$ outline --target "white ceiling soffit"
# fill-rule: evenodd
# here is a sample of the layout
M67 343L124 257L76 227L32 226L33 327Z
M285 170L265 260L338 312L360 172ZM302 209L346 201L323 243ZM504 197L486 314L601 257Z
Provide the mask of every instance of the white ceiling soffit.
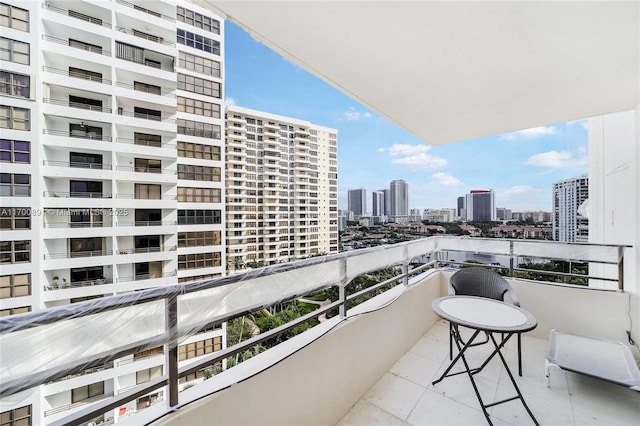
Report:
M640 1L467 1L235 1L191 0L244 28L256 39L364 105L430 144L437 145L635 108L640 103Z

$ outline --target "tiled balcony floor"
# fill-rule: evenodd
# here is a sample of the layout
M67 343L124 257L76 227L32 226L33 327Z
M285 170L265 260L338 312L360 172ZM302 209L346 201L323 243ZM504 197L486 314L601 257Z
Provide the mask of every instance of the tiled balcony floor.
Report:
M487 424L467 374L446 378L435 386L430 383L448 366L448 324L444 321L439 321L400 359L385 374L339 422L337 426L356 425L476 425ZM522 339L523 365L523 377L517 376L517 348L515 336L507 343L505 356L529 407L541 425L640 425L640 393L599 380L557 369L551 369L551 387L547 388L544 383L544 359L547 348L547 340L530 337L525 334ZM482 396L486 403L516 395L508 376L499 359L495 357L483 371L475 376ZM529 425L533 423L519 400L515 400L488 409L494 425ZM489 344L473 348L468 358L474 367L473 360L482 361L485 353L493 346ZM456 364L456 371L462 370Z

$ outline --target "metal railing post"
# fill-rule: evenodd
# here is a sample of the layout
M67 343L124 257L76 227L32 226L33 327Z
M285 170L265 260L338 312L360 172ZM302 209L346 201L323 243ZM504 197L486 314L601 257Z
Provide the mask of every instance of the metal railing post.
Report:
M166 315L166 329L168 341L165 345L168 385L168 400L169 407L177 406L179 398L178 393L178 355L177 334L178 330L177 299L177 295L172 295L166 299L165 305Z
M622 292L624 291L624 250L623 246L618 248L619 252L618 271L618 290Z
M514 252L513 241L509 241L509 276L512 277L514 276Z
M402 283L406 288L409 284L409 277L408 277L410 261L408 253L408 244L403 247L405 261L403 262L402 267L402 272L403 276Z
M339 301L341 302L339 308L339 315L342 320L346 318L347 305L346 295L347 275L347 262L346 258L340 259L340 270L341 282L339 286Z

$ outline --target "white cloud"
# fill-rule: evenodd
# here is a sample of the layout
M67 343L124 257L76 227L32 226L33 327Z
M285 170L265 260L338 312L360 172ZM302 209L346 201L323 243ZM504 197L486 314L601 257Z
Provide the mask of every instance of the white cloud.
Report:
M236 105L236 102L234 98L230 97L226 97L225 100L225 107L234 106Z
M386 149L384 148L379 148L378 147L377 152L383 153L386 152Z
M447 164L447 160L427 154L431 147L423 144L416 145L402 144L393 144L388 150L391 157L401 157L392 160L392 164L398 164L421 168L430 170L442 168Z
M499 139L505 140L509 140L513 141L520 140L529 140L545 136L552 135L557 133L557 128L553 126L543 126L541 127L531 128L505 134L501 135Z
M525 164L540 167L552 168L553 169L561 168L580 167L588 165L588 157L585 152L581 152L580 157L574 158L572 153L569 151L556 152L558 151L549 151L534 155L528 158Z
M539 192L540 189L527 185L518 185L511 187L500 193L500 195L506 197L527 194L534 192Z
M343 115L343 119L350 122L353 121L367 120L367 119L371 118L371 113L367 112L362 113L354 108L350 106L349 110L344 112Z
M434 174L433 173L432 178L442 185L455 187L456 186L462 186L463 182L458 179L454 177L448 172L438 172Z
M574 120L566 122L566 124L570 126L573 125L578 124L585 129L588 129L588 120L586 119L581 119L579 120Z

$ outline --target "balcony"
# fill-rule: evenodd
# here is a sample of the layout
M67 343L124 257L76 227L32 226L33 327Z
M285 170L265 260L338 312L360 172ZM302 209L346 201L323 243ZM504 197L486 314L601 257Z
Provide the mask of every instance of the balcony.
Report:
M99 18L82 13L75 11L57 7L51 4L47 3L43 3L42 7L53 12L72 17L89 23L108 28L111 28L111 23L110 23Z
M42 38L46 41L79 49L105 56L111 56L111 52L104 49L100 46L71 39L64 39L48 35L43 35Z
M2 335L2 344L9 348L14 338L22 341L46 332L55 345L33 354L20 351L3 353L3 384L2 393L6 395L168 342L164 316L176 315L178 323L171 325L184 338L207 326L335 285L342 288L354 278L391 266L398 274L383 282L348 295L340 289L338 299L289 323L181 368L173 375L155 379L116 396L119 402L108 400L71 415L62 421L77 424L99 415L102 405L113 407L169 384L169 394L177 390L177 377L191 374L330 311L338 314L300 334L196 386L170 396L169 401L182 406L156 424L198 424L196 418L211 418L214 414L221 424L291 424L304 418L322 424L369 423L370 418L384 418L383 423L421 424L452 409L443 421L455 424L485 421L466 378L450 378L434 386L429 383L448 360L447 327L430 309L431 301L445 294L453 263L447 254L470 253L495 256L508 275L523 307L536 317L539 326L524 337L524 376L517 379L534 413L544 423L581 423L586 419L604 424L632 422L638 414L637 396L625 389L607 385L574 374L553 371L551 388L543 386L544 354L549 331L555 328L625 341L628 316L638 312L623 289L625 247L514 240L487 240L471 238L434 237L372 249L358 250L236 274L211 281L137 292L133 306L128 295L107 299L99 306L91 303L48 309L48 321L42 321L38 312L21 316L24 322ZM560 284L552 281L534 281L531 271L519 265L532 258L560 259L590 264L589 274L580 277L592 286ZM492 364L479 377L481 392L500 397L505 391L505 375ZM509 423L524 418L517 403L491 408L495 421ZM163 404L144 411L130 421L148 423L166 414L167 407ZM109 348L74 337L94 335ZM302 381L314 384L304 393L290 383ZM506 357L511 365L515 362L514 346L507 346ZM357 299L373 290L379 295L358 304ZM255 394L255 405L245 402ZM583 309L566 310L572 304ZM224 290L232 284L233 292Z

